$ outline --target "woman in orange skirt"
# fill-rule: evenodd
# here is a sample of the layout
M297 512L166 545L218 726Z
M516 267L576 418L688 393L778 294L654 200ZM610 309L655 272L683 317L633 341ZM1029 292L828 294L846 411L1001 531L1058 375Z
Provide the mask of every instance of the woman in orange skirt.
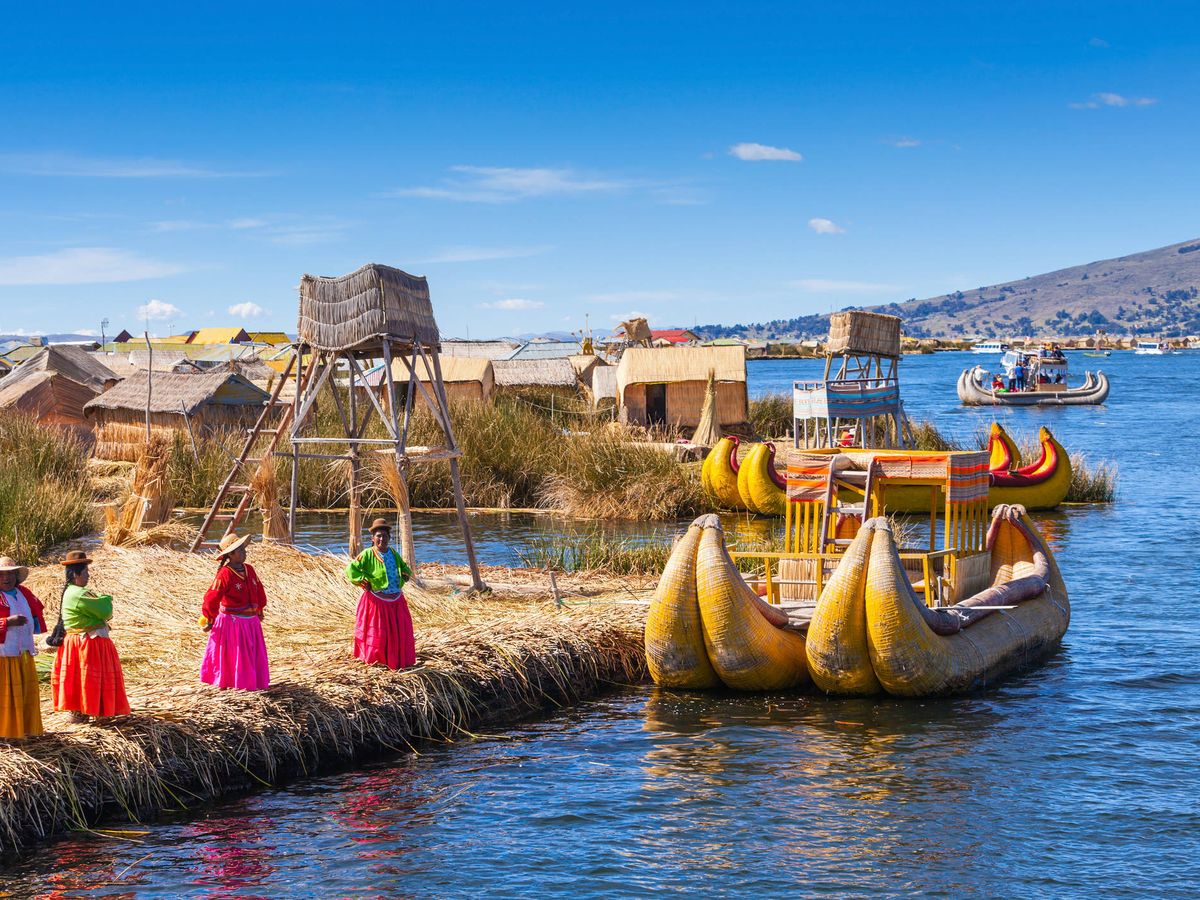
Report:
M113 615L113 598L88 589L90 560L82 550L69 551L62 564L65 568L66 580L62 600L62 620L67 633L56 658L52 675L52 693L55 710L68 712L78 720L89 716L104 717L129 714L130 708L126 697L123 674L117 652L109 636L108 622Z
M33 635L45 631L42 604L32 592L21 584L28 575L29 569L8 557L0 557L0 739L18 739L43 733L40 706L38 679L34 661L37 650Z

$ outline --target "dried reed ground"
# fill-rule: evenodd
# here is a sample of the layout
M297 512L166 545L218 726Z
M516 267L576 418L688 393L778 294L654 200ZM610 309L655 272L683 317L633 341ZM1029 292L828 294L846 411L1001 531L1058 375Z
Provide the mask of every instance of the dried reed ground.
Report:
M583 697L608 683L633 683L644 678L640 607L605 603L558 610L545 591L526 584L524 599L513 590L484 598L414 587L406 591L417 632L418 667L400 673L361 664L350 655L358 591L343 580L344 559L307 555L287 547L254 544L250 559L266 586L269 601L264 627L272 669L272 687L264 692L220 691L197 681L207 637L196 624L201 598L215 570L211 560L160 548L102 548L93 553L93 586L116 594L112 636L122 658L133 715L103 724L76 725L51 710L48 687L43 685L43 714L48 734L0 747L0 855L8 859L55 832L89 827L106 818L136 820L193 806L220 796L343 765L384 752L410 750L416 741L470 738L470 727L489 719L509 719ZM47 619L56 618L63 571L54 565L34 569L27 583L47 604ZM525 579L545 585L544 578L526 572ZM586 583L563 581L569 591Z

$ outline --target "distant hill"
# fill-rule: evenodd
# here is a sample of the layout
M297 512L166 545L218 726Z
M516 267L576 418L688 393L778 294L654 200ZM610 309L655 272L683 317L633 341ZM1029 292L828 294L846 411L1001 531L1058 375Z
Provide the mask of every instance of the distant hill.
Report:
M57 333L53 334L48 334L41 336L49 343L99 341L99 335L94 335L67 333ZM11 341L27 342L29 339L29 335L5 334L0 334L0 343Z
M992 286L963 289L931 298L862 308L903 317L905 334L915 337L952 338L1042 336L1090 336L1100 329L1111 335L1148 335L1174 337L1200 334L1200 239L1121 257L1090 263ZM743 337L755 339L799 339L823 336L828 330L828 316L818 315L743 326L704 326L695 330L706 338Z

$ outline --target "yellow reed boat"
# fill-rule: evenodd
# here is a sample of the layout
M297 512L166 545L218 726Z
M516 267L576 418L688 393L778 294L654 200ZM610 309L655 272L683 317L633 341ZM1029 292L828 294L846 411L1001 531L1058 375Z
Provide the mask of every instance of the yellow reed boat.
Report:
M779 552L728 552L716 515L699 517L675 548L649 612L646 630L646 658L656 684L687 688L729 687L744 690L776 690L813 684L826 693L928 696L972 690L1038 660L1058 645L1069 623L1068 595L1051 552L1021 506L1001 504L988 514L989 452L844 451L793 451L788 467L784 549ZM903 540L887 517L887 499L897 488L928 493L932 513L902 525Z

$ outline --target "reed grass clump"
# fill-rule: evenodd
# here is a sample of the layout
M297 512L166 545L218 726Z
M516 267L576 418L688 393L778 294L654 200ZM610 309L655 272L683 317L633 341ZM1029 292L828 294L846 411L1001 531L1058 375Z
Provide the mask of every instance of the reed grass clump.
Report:
M534 539L527 545L517 551L522 564L528 567L548 569L563 572L596 572L612 575L658 575L663 571L671 552L673 544L670 540L643 542L616 539L599 532L580 535L547 534Z
M772 392L753 398L749 401L749 423L754 433L764 440L790 438L794 426L792 397L786 392Z
M1083 453L1071 453L1072 479L1065 501L1071 503L1108 503L1116 501L1118 473L1116 464L1109 461L1091 462Z
M34 564L44 551L55 544L95 529L97 519L87 472L87 448L73 431L39 424L33 417L20 413L7 411L0 414L0 522L0 555L11 555L23 564Z

